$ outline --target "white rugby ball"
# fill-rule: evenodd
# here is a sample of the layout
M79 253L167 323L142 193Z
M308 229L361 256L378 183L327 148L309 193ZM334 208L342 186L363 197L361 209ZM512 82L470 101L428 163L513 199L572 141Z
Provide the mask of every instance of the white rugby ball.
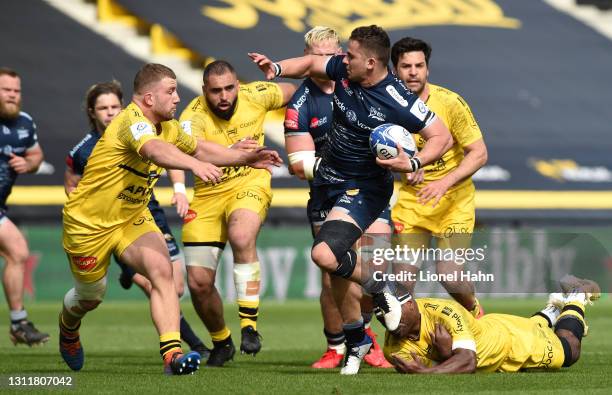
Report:
M400 125L391 124L383 124L377 127L371 132L369 140L370 148L374 155L381 159L391 159L398 156L397 142L402 147L408 156L412 157L417 150L416 144L412 134Z

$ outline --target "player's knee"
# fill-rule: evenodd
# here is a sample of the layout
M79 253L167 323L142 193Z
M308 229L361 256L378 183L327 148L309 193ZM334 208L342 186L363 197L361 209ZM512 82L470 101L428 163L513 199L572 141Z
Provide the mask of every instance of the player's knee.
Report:
M235 232L231 238L231 246L235 253L245 252L246 251L253 251L256 247L256 240L250 235L246 233L242 232Z
M27 248L13 248L8 251L7 255L6 265L16 265L23 266L27 260L29 256L29 252Z
M325 222L315 238L311 254L314 262L320 267L334 274L345 278L349 278L355 269L357 256L355 252L352 248L353 244L361 237L362 233L360 228L354 224L346 221L334 220L330 220Z
M200 273L196 274L192 272L188 276L188 287L191 293L204 297L208 296L213 293L214 287L214 282L211 278L211 276L203 275Z

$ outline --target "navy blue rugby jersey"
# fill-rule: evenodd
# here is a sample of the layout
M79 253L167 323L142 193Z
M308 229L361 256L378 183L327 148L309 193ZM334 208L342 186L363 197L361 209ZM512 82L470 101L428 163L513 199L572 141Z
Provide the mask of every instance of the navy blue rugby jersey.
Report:
M327 139L327 136L331 128L333 116L333 94L328 94L324 92L309 78L304 80L287 105L284 124L285 136L292 136L308 134L312 136L315 146L316 156L320 155Z
M333 98L334 109L332 126L328 136L328 145L323 154L323 159L314 184L341 183L350 180L372 178L390 179L388 170L382 168L376 164L374 155L369 148L369 135L374 128L385 123L399 124L412 133L418 132L434 121L436 115L429 110L425 103L409 90L402 81L396 78L390 71L385 78L374 86L366 88L355 82L349 81L346 66L343 62L344 55L337 55L330 58L326 66L326 72L330 79L336 82Z
M0 155L0 209L5 210L8 197L17 178L17 173L9 166L10 155L13 154L24 157L27 150L34 147L38 142L36 131L36 126L31 116L24 112L20 112L19 116L13 120L0 119L0 146L1 150Z
M70 151L66 159L66 164L72 169L75 174L82 176L84 173L87 162L96 144L102 136L95 130L92 130Z

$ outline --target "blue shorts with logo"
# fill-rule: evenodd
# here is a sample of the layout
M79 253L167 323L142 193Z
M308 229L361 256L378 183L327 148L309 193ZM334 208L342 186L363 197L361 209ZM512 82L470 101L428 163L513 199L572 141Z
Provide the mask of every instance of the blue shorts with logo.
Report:
M310 198L307 205L308 218L312 226L321 226L332 209L341 210L350 216L364 232L377 218L390 224L390 216L389 201L393 192L393 180L391 176L389 179L381 180L376 179L352 180L334 184L325 184L312 186L310 192Z

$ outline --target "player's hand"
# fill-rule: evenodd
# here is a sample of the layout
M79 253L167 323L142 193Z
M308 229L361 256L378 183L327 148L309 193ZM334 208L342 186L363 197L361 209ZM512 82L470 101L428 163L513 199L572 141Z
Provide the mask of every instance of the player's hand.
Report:
M408 173L406 174L407 182L410 185L417 185L423 182L424 180L424 172L425 172L423 168L420 168L422 169L418 169L416 172Z
M10 153L10 158L8 162L9 166L18 174L23 174L28 172L29 170L29 165L25 158L20 156L15 155L14 153Z
M280 156L277 151L271 150L266 147L258 147L256 150L250 153L250 157L247 161L247 165L254 168L261 169L265 169L272 173L272 167L279 167L283 162Z
M451 186L449 182L444 178L430 182L417 192L417 202L423 205L427 205L430 200L433 200L432 208L436 206Z
M171 205L176 206L177 214L182 218L184 218L188 211L189 207L189 202L187 197L185 193L179 192L175 192L172 197L171 200Z
M276 75L276 70L274 66L272 61L266 56L262 54L256 53L248 53L248 55L252 60L253 62L257 64L260 69L264 74L267 80L273 80Z
M236 149L246 151L252 151L258 148L259 144L257 140L255 140L250 137L247 137L235 143L229 148L234 149Z
M223 173L221 169L212 164L208 162L199 162L199 164L196 168L192 169L193 174L206 182L210 182L214 184L218 183L221 178Z
M390 159L384 159L376 158L376 162L380 167L386 168L392 171L398 172L411 173L412 171L412 165L410 161L410 157L404 150L398 142L397 147L399 153L397 157Z
M419 357L413 352L410 353L413 359L409 361L400 357L396 354L391 355L391 363L395 368L398 373L422 373L426 372L427 368L421 361Z
M443 325L436 323L434 332L430 332L430 336L433 344L442 362L448 359L452 356L452 339L449 333Z

